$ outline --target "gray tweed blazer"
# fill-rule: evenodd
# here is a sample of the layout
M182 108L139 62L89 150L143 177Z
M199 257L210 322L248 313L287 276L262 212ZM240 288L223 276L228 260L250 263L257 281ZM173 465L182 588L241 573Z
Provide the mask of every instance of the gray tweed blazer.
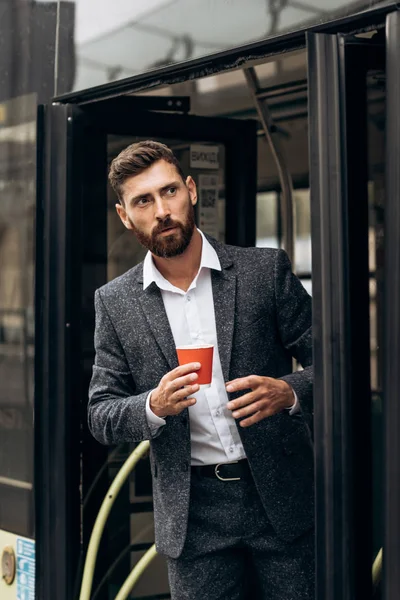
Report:
M314 519L313 468L313 453L311 437L313 372L312 365L311 299L291 270L291 265L285 252L281 250L226 246L208 237L218 255L222 266L221 272L211 271L219 352L225 381L251 374L282 378L292 386L300 401L302 411L292 416L285 410L248 428L238 428L256 485L269 518L278 535L289 542L312 527ZM90 431L99 442L109 445L150 439L156 545L159 552L176 559L181 554L186 534L190 486L190 440L188 409L177 416L166 417L167 423L153 439L146 420L145 405L148 392L157 386L162 376L178 365L173 337L165 311L160 291L154 282L143 292L143 267L141 263L95 292L96 319L95 342L96 356L89 393L88 416ZM305 369L292 373L292 357L296 358ZM230 394L231 400L245 392Z

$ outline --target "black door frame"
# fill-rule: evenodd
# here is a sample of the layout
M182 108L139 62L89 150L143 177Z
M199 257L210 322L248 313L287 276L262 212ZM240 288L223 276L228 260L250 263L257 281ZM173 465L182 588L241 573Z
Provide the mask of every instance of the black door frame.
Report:
M400 171L400 117L399 113L400 99L400 12L389 14L386 20L386 79L387 83L386 100L387 105L386 154L385 238L385 280L384 313L384 379L383 383L385 420L384 434L385 446L384 458L385 462L385 497L384 550L383 554L384 568L384 600L394 600L400 597L400 442L400 372L399 368L400 346Z
M352 14L339 18L334 18L328 22L285 33L275 35L269 38L217 53L200 57L183 63L177 63L117 81L60 95L55 98L56 102L81 104L93 102L120 95L145 90L162 85L172 85L178 82L204 77L221 72L228 69L234 69L248 61L264 59L271 56L301 49L306 46L306 37L308 32L341 33L349 33L363 29L370 29L384 22L386 15L398 8L398 2L388 0L387 2L374 2L370 8L363 9L356 5L352 6Z
M226 199L226 242L238 245L255 245L257 122L137 110L137 99L125 97L83 107L57 103L40 109L38 123L43 126L44 152L39 153L38 178L38 225L41 229L37 235L43 242L38 246L36 299L37 305L36 338L39 349L36 363L35 416L36 425L35 446L36 561L37 599L75 600L79 586L81 547L86 544L91 524L80 531L80 460L85 470L86 449L93 440L87 433L85 402L93 357L94 310L93 299L95 289L107 282L107 138L109 134L166 138L225 144ZM95 265L94 277L84 270L85 265Z
M309 34L310 169L313 255L313 293L315 428L316 459L317 597L326 600L372 597L371 565L372 555L372 492L369 330L367 157L366 118L366 73L368 69L385 66L384 50L386 45L387 99L387 161L385 211L385 306L384 339L385 475L384 600L394 600L400 593L399 552L400 520L399 516L400 494L399 476L400 466L398 432L400 427L398 359L400 355L399 333L400 256L398 243L400 228L400 180L399 171L400 123L398 109L400 98L400 12L387 15L386 42L382 49L372 41L320 34Z
M368 44L362 41L347 43L343 35L309 34L308 41L310 133L310 174L313 262L314 398L314 426L316 461L316 554L317 598L329 600L371 597L371 522L360 517L360 500L364 505L363 514L371 515L371 417L369 409L370 387L368 234L366 78Z

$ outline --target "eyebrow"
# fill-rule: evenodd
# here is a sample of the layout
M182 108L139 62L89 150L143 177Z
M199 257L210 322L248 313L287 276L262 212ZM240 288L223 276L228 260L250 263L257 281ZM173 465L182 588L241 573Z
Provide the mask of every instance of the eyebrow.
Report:
M161 188L160 188L159 192L162 194L163 193L172 187L179 187L180 182L177 180L167 184ZM143 193L145 194L140 194L131 198L130 197L129 204L131 205L135 203L135 201L139 200L139 199L148 197L152 195L151 193Z

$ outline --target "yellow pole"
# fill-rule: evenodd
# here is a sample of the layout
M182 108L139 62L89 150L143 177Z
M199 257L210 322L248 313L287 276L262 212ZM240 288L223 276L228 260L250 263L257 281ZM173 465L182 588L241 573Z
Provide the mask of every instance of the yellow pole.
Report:
M374 587L376 587L379 583L381 579L382 573L382 567L383 549L381 548L378 553L374 561L372 569L372 578Z
M130 593L143 573L155 557L157 554L154 543L135 566L128 577L125 581L122 587L114 600L127 600Z
M108 516L121 488L139 460L146 454L149 448L149 441L142 441L135 449L127 459L113 481L104 499L98 514L91 536L87 552L79 600L90 600L94 571L101 538Z

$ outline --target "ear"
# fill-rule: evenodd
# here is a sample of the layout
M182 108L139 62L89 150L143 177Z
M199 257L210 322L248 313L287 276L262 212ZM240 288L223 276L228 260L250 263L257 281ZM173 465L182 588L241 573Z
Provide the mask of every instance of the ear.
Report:
M130 221L127 216L125 208L120 204L118 202L115 206L117 212L122 222L127 229L132 229L132 227Z
M193 206L196 205L197 201L197 189L196 184L192 177L188 176L185 183L186 183L186 187L188 188L190 198Z

